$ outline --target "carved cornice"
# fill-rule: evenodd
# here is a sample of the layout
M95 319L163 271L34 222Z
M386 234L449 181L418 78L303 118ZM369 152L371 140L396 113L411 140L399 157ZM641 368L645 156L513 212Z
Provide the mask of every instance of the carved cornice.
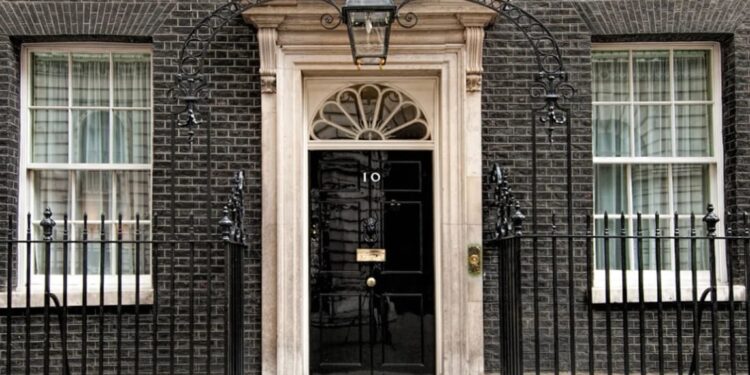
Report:
M483 68L482 64L483 54L483 47L485 35L485 29L490 22L484 17L478 17L474 15L457 15L458 19L466 28L464 33L467 57L466 70L466 88L468 92L480 92L482 85L482 78Z
M484 29L480 27L467 27L465 31L466 42L467 60L466 72L467 76L466 89L470 92L476 92L481 91L482 75L483 69L482 65L483 49L483 45L485 33Z
M411 29L404 29L395 23L391 37L391 45L430 45L463 44L465 26L458 17L476 20L486 25L495 19L497 13L485 7L462 0L416 0L403 8L400 12L413 12L420 18L417 26ZM247 22L257 26L261 19L271 16L285 18L277 25L279 46L348 46L349 42L345 24L334 30L325 30L321 24L321 16L335 11L331 6L320 0L275 0L266 5L254 7L246 11L243 16Z
M251 8L243 14L245 20L255 26L258 30L261 65L260 69L262 92L268 94L275 93L277 55L282 47L289 48L324 48L331 51L348 51L350 45L344 24L335 30L325 30L320 23L321 15L330 13L332 9L320 0L280 0L272 2L268 5ZM412 29L405 29L394 24L391 40L392 51L399 51L399 46L440 46L464 44L466 53L466 88L468 92L481 92L482 72L482 53L485 34L484 29L495 20L497 13L484 7L461 0L417 0L405 7L401 12L415 12L419 18L419 24Z
M260 68L259 72L261 77L261 92L267 94L274 94L276 91L276 67L277 63L276 54L276 43L278 35L276 28L260 28L258 31L258 39L260 50Z
M261 92L264 94L276 94L276 79L277 65L278 27L284 20L286 16L280 15L258 15L250 20L258 30L257 34L260 54L260 67L259 71L261 80Z

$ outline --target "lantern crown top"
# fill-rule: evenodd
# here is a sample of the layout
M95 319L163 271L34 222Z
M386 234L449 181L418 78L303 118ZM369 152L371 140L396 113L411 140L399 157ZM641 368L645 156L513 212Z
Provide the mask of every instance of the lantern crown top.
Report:
M395 8L395 4L393 0L347 0L344 7L368 7L366 8L375 7L387 7L391 8L391 7Z

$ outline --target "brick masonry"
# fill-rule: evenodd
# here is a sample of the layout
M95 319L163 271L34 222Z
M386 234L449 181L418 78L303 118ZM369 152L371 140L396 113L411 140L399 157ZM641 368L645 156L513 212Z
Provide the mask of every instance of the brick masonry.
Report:
M153 44L154 96L154 132L153 213L163 218L170 217L172 207L176 209L178 232L186 234L190 212L195 213L198 228L205 227L208 203L206 196L206 124L197 130L194 144L190 147L185 130L177 132L176 165L171 164L170 111L175 109L167 99L167 91L173 84L179 49L193 25L226 1L127 0L123 1L0 1L0 156L3 166L0 177L4 182L0 188L0 223L6 236L7 215L17 212L20 54L20 45L32 42L130 42ZM206 69L211 72L211 112L214 192L212 223L218 222L220 208L228 197L228 181L234 171L243 170L246 174L246 217L250 248L245 254L245 373L260 373L260 86L258 74L258 49L254 31L240 21L229 24L217 38L207 59ZM158 249L159 259L173 259L175 263L176 347L174 358L177 373L187 373L190 357L187 338L189 285L188 247L178 245L175 250L163 248ZM206 248L198 247L196 251L195 288L196 303L195 318L197 332L213 331L213 364L215 373L220 370L223 352L221 335L223 331L221 302L215 297L212 302L213 324L206 328L207 282ZM169 336L170 268L165 261L158 267L160 296L159 373L167 373L170 356L168 341ZM123 324L123 373L133 373L133 309L126 309ZM105 373L114 373L116 362L114 345L115 309L107 309L105 320ZM14 353L14 373L22 371L23 319L20 315L14 319L14 338L20 345ZM223 259L221 249L213 248L214 260L211 266L214 294L218 295L222 284ZM69 332L72 357L80 356L80 314L71 314ZM98 324L90 318L88 371L96 371ZM205 373L205 332L195 336L195 355L196 373ZM39 315L34 311L32 358L39 359L43 332ZM150 371L150 334L142 333L141 361L142 371ZM143 332L150 326L150 306L142 311ZM32 373L40 373L40 360L33 360ZM162 220L157 233L168 232L170 227ZM73 361L72 373L80 373L80 363ZM174 202L172 206L172 176L176 176ZM60 357L53 354L53 367L60 367ZM60 342L53 333L53 348L59 348ZM179 241L185 244L190 237L182 236ZM198 230L198 237L205 237L205 230ZM1 261L4 271L7 263L5 255ZM3 272L2 285L8 279Z
M748 48L745 19L750 6L746 1L640 0L575 0L559 2L529 0L516 2L542 20L559 40L571 78L578 89L578 96L570 105L573 112L573 141L574 209L578 224L592 209L590 58L592 42L715 41L721 44L722 56L725 168L725 203L729 213L748 207L747 176L748 138L741 135L747 131L746 85ZM521 34L500 22L489 31L485 48L483 102L483 148L486 167L496 160L510 169L514 185L528 214L530 182L530 115L527 94L530 79L535 71ZM565 215L564 159L564 138L557 136L550 145L540 136L538 158L540 192L538 197L540 225L546 229L552 212ZM552 274L549 242L540 245L539 281L543 289L539 294L541 317L541 371L550 371L554 365L551 303ZM490 372L499 372L497 302L496 256L488 248L485 275L486 369ZM587 369L588 350L585 317L585 257L582 244L576 244L574 252L574 277L576 281L577 359L578 369ZM568 263L562 256L558 265L560 312L560 362L563 369L569 369L569 331L567 301ZM534 369L531 289L525 289L523 307L526 369ZM668 305L665 310L666 368L676 368L675 328L676 306ZM595 313L595 353L597 370L605 370L604 312L598 309ZM622 335L622 312L614 312L612 325L616 328L612 353L616 372L622 371L623 354ZM656 307L649 306L646 313L646 328L650 336L656 336ZM649 340L647 365L649 372L658 370L655 340ZM630 313L631 353L637 353L637 315ZM531 255L527 251L522 258L526 288L531 284ZM720 314L720 326L725 327L728 319L725 306ZM631 369L639 369L638 354L631 354ZM564 218L558 218L560 232L566 230ZM738 322L738 335L744 334L744 322ZM744 354L738 354L737 361L747 363ZM727 364L727 350L723 350L721 359ZM726 336L720 342L724 349L728 348ZM562 244L559 254L567 254L567 247ZM744 346L739 344L737 353L744 353ZM742 260L734 259L733 264L742 266ZM710 363L710 357L703 357L703 364ZM485 189L488 199L491 193L488 184ZM710 353L710 347L703 347L704 353Z
M0 161L4 167L0 172L0 236L6 236L7 216L16 212L18 195L19 57L21 43L44 41L70 41L151 42L154 48L155 127L154 140L154 213L169 217L171 205L171 176L176 175L176 209L183 225L190 209L200 217L205 217L206 146L205 129L199 130L191 152L183 131L178 134L177 162L175 170L170 162L169 103L164 100L176 69L176 57L182 41L192 25L224 1L129 0L121 1L32 1L0 0ZM750 86L750 26L745 21L750 5L746 0L568 0L564 1L522 0L515 2L542 20L559 40L572 81L579 89L576 99L569 104L572 113L575 212L578 217L592 211L590 56L592 41L665 41L708 40L722 43L726 205L730 210L750 206ZM227 192L226 182L232 171L242 169L248 174L247 201L251 250L246 253L246 351L245 366L248 373L260 372L260 270L259 266L260 192L260 109L257 46L253 30L243 25L231 25L220 35L210 55L207 68L212 72L212 116L216 208ZM529 199L531 147L529 86L536 71L530 50L522 35L502 19L487 32L484 63L483 112L483 150L486 167L497 160L511 170L513 182L527 208ZM538 197L540 223L548 223L552 212L565 210L564 129L555 129L553 143L548 143L545 132L540 130L538 159L540 190ZM499 370L496 258L488 248L485 275L485 350L487 371ZM174 255L177 260L177 302L186 302L187 250L179 248L174 254L161 249L165 257ZM178 313L178 372L185 370L185 310ZM551 351L550 315L545 313L543 353ZM582 251L576 251L575 278L583 280L585 265ZM205 268L198 268L198 296L206 295ZM551 283L551 265L542 263L540 279ZM166 277L160 277L160 290L167 291ZM654 312L649 309L649 325L653 330ZM0 255L0 269L5 270L7 260ZM542 362L546 370L551 364L549 355ZM161 352L160 361L168 361L168 352ZM485 193L488 200L492 190L487 183ZM162 264L160 276L170 271ZM205 250L198 251L199 260L206 255ZM205 317L205 309L198 311L199 318ZM583 317L580 300L577 315ZM524 266L529 267L529 257L524 257ZM526 320L526 338L531 323ZM583 295L582 282L576 293ZM559 265L567 271L567 262ZM562 330L563 341L568 331Z

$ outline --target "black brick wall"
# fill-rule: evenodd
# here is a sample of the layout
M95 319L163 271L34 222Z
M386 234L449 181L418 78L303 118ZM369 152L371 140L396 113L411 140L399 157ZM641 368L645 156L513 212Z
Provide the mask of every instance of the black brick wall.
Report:
M176 166L171 165L170 111L176 108L165 98L173 83L178 53L187 34L198 21L226 2L221 0L203 1L147 0L109 1L0 1L0 156L3 167L0 171L0 233L5 239L8 215L17 211L19 111L20 45L31 42L144 42L153 44L154 96L154 132L153 213L163 218L154 239L161 239L170 229L166 218L170 217L172 207L176 208L178 232L187 234L186 226L191 212L195 214L197 227L205 228L208 203L206 192L207 173L206 124L197 130L194 144L190 147L185 130L177 133ZM207 58L206 70L211 73L211 104L202 120L211 120L214 179L213 217L210 224L216 224L229 193L228 182L234 171L244 170L246 175L246 219L250 248L245 253L245 373L260 373L260 86L258 74L258 49L254 31L239 20L223 29ZM166 373L170 357L168 342L169 336L170 269L167 260L175 261L176 336L176 373L188 373L188 310L189 286L188 247L178 245L177 249L159 248L159 284L160 326L159 373ZM194 282L196 301L196 331L206 332L208 248L200 245L196 250L196 264ZM123 373L133 373L133 309L126 309L123 325ZM211 307L213 314L213 362L217 372L222 360L222 302L215 297ZM141 358L143 369L150 371L150 333L151 307L147 305L142 312ZM108 310L105 325L105 349L106 373L114 371L114 309ZM221 295L223 264L223 249L214 247L211 268L215 296ZM75 359L80 355L80 314L76 311L71 316L69 328L70 352ZM95 370L98 328L93 318L89 323L89 371ZM196 338L196 373L205 373L205 333L197 333ZM35 310L32 342L36 343L31 357L39 359L43 337L40 316ZM14 321L14 340L23 341L23 318L19 315ZM17 346L13 362L20 366L23 360L22 346ZM175 205L171 203L171 176L176 176ZM41 360L34 360L32 373L40 373ZM60 348L56 330L53 334L53 348ZM73 361L72 373L80 373L79 362ZM206 229L198 229L197 238L206 238ZM60 366L59 356L53 355L53 366ZM6 269L6 256L0 256L2 269ZM6 284L6 273L2 271L1 284ZM209 238L218 239L214 231Z
M725 204L729 213L748 206L748 139L742 135L748 131L747 87L749 50L746 17L750 4L742 0L715 1L673 0L573 0L561 2L528 0L515 2L540 18L560 41L566 64L579 91L573 106L574 178L575 212L580 224L585 214L591 212L592 198L590 75L591 42L688 41L717 41L722 49L725 174ZM530 108L526 94L534 70L529 53L521 35L501 20L488 31L485 49L483 101L483 146L486 168L495 161L510 169L513 185L520 195L527 214L530 209L529 193L530 171ZM552 212L564 215L565 201L564 170L564 139L559 136L563 131L559 130L553 144L547 144L544 134L539 139L539 219L544 229ZM496 256L488 248L485 275L485 342L486 368L488 372L499 372L498 341ZM540 293L542 371L552 370L552 332L550 243L541 243L539 277L543 289ZM586 369L588 353L584 303L585 293L585 259L582 243L574 249L575 260L578 369ZM524 328L526 369L533 369L533 328L532 313L530 244L526 244L522 260L524 276ZM563 368L569 368L568 357L567 262L561 258L558 267L561 328L560 333L561 363ZM665 310L666 368L675 368L675 305L668 305ZM599 308L595 313L595 354L598 370L605 370L604 312ZM622 371L622 333L618 329L614 342L613 356L616 371ZM656 306L649 306L646 315L646 328L650 336L656 336ZM649 340L648 365L650 371L657 370L656 340ZM721 334L723 364L727 366L727 331L723 328ZM631 339L637 338L637 315L630 313ZM614 312L613 327L622 327L622 312ZM720 327L727 327L727 314L725 305L720 314ZM746 364L743 345L739 344L737 360ZM559 231L566 231L564 218L558 218ZM631 354L631 369L638 365L637 355ZM739 336L744 334L744 321L737 324ZM636 340L630 347L631 353L638 353ZM735 266L743 267L741 259L732 259ZM490 184L485 186L486 198L491 196ZM563 242L559 254L568 254ZM710 357L704 357L703 364L710 363ZM705 347L703 352L710 353L710 347Z
M166 218L171 209L170 177L178 174L177 211L183 225L190 209L200 217L205 216L205 126L199 130L191 153L183 131L179 135L177 170L172 170L170 159L169 104L164 101L174 73L178 48L193 24L224 1L131 0L123 1L0 1L0 160L4 167L0 172L0 228L7 227L7 215L17 212L19 101L19 46L26 41L152 41L154 48L155 121L154 148L154 212ZM578 216L591 211L590 51L592 41L710 40L721 42L724 61L724 134L726 161L725 178L727 206L730 210L750 204L750 86L750 26L745 22L750 6L745 0L702 1L698 0L520 0L515 2L540 18L559 39L572 80L579 90L576 100L570 104L573 114L575 194L575 209ZM213 74L211 113L215 167L215 208L227 193L226 182L232 171L242 169L248 173L248 212L251 249L246 254L246 367L249 373L260 372L260 270L259 266L260 194L260 129L258 55L254 32L245 25L232 25L220 36L210 56L208 68ZM511 170L513 182L525 205L529 208L531 103L527 93L535 70L533 58L523 36L502 19L487 32L483 97L483 150L486 169L495 160ZM538 137L540 178L539 211L541 224L549 223L551 211L563 212L565 204L563 129L556 129L553 143L548 143L544 130ZM486 368L490 372L499 370L496 257L488 248L485 275ZM186 249L179 249L174 254L178 262L178 302L187 299ZM178 364L185 365L185 310L178 311ZM584 267L582 250L576 250L576 278L583 281ZM549 264L542 264L540 279L548 285L552 277ZM161 276L162 306L167 301L167 278ZM545 321L545 351L550 351L549 321ZM199 282L197 295L205 295L205 282ZM578 301L579 322L583 322L582 300ZM198 268L198 279L205 281L205 268ZM158 273L165 276L168 270L163 264ZM160 251L165 257L174 255L164 248ZM492 190L486 184L485 193L488 200ZM0 269L5 269L5 259L0 256ZM198 258L206 256L205 249L199 249ZM159 357L166 362L168 353L162 352ZM549 368L550 355L542 363ZM531 323L526 321L526 338ZM577 292L582 295L582 281ZM523 263L529 268L528 256ZM567 279L564 271L558 277ZM205 316L205 308L197 314ZM560 316L568 316L563 308Z
M514 191L521 200L526 213L530 216L530 199L532 138L531 133L532 109L539 106L529 96L532 80L537 71L533 54L524 36L509 23L500 18L497 24L487 32L484 52L483 113L483 154L486 172L495 161L510 171ZM591 120L590 89L590 61L591 39L588 27L572 4L543 1L525 1L517 3L548 26L559 42L565 58L564 62L578 91L576 99L568 105L573 114L572 128L575 213L579 217L592 211ZM555 127L551 144L545 126L537 129L538 203L540 225L549 225L553 213L564 214L566 207L566 156L564 127ZM497 258L492 248L486 250L485 283L485 365L488 372L499 372L497 296ZM548 259L540 269L540 281L549 286L552 276ZM545 347L550 350L549 312L545 316ZM576 267L576 277L583 282L586 268ZM531 300L525 298L526 316L530 316ZM524 256L523 261L525 269L532 262L530 256ZM491 186L486 184L484 196L491 198ZM583 252L579 250L576 260L583 263ZM552 299L548 292L540 295L543 300ZM484 221L491 230L492 219L488 218ZM560 270L567 270L567 263L560 263ZM563 280L567 280L567 273L557 274ZM561 317L567 317L567 311L561 310ZM525 320L525 328L530 327L531 321ZM530 334L527 328L524 333L528 338ZM566 231L562 225L559 230Z

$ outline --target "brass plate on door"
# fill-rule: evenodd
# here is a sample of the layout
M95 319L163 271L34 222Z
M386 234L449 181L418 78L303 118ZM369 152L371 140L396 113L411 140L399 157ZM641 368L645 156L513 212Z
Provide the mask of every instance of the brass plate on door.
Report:
M370 248L365 249L359 248L361 249L357 249L357 262L386 262L386 249L368 249Z

